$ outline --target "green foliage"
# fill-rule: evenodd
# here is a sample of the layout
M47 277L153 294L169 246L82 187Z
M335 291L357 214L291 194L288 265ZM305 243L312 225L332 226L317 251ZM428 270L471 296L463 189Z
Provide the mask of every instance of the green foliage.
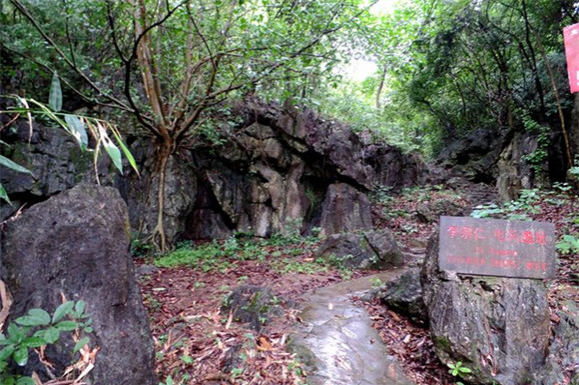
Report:
M579 238L572 235L564 234L556 244L556 248L563 254L579 254Z
M550 144L549 134L550 130L549 127L540 124L530 117L528 111L521 111L523 125L526 130L537 135L537 148L532 152L524 156L523 159L531 165L535 173L536 178L541 178L542 169L544 164L548 157L548 148Z
M1 384L26 385L36 384L32 378L15 374L9 371L9 365L12 363L22 367L27 364L29 357L29 350L56 343L60 338L62 333L83 331L87 333L92 333L92 320L85 314L85 303L81 301L76 302L68 301L59 305L52 315L42 309L30 309L27 314L18 318L8 325L6 334L0 333L0 380ZM89 343L89 337L83 337L76 342L73 352L75 353Z
M471 369L463 365L464 364L460 361L455 362L457 363L448 363L447 365L450 369L449 368L449 372L452 376L457 377L463 378L468 374L472 373ZM465 385L461 382L457 382L457 385Z
M138 172L134 158L123 141L117 127L108 121L85 116L69 114L59 112L62 107L62 92L58 75L54 73L51 86L48 106L33 99L28 99L17 96L11 96L19 103L20 107L12 107L0 113L20 114L27 115L31 134L33 129L33 116L40 116L48 118L50 122L55 123L76 139L81 149L94 152L95 165L100 155L100 150L102 146L119 172L123 172L122 156L124 156L134 170ZM29 170L0 155L0 166L19 172L31 174ZM87 130L96 141L96 146L94 150L88 150L88 139ZM9 198L3 186L0 183L0 198L10 203ZM112 134L119 147L111 140L109 134ZM35 105L35 109L29 107Z
M472 218L502 218L510 220L530 220L529 214L538 214L540 211L540 206L536 204L541 198L541 193L539 189L521 189L519 199L507 202L503 205L499 206L493 203L480 205L475 208L470 215Z
M180 245L173 251L160 257L156 258L154 262L157 267L174 267L183 265L202 270L203 272L218 271L224 272L232 266L230 262L227 258L228 256L222 246L216 242L212 242L195 247L191 247L190 243L184 243Z

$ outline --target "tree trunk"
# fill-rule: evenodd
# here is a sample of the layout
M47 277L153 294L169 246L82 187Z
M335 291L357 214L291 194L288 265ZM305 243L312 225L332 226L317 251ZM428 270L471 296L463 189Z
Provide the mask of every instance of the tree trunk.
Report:
M167 250L167 242L164 224L165 193L165 189L167 166L168 161L173 152L174 148L172 143L161 142L157 151L157 167L158 179L157 202L157 222L152 234L151 235L151 239L156 245L161 254Z

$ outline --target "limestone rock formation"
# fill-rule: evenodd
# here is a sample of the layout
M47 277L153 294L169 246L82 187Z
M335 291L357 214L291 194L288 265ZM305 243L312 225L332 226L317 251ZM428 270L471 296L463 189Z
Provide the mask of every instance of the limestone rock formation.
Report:
M424 303L420 278L420 273L419 269L412 269L403 274L397 279L387 282L377 295L383 304L396 311L407 316L414 322L418 324L428 324L428 314Z
M63 295L70 300L87 302L87 310L93 321L94 332L89 335L93 346L100 347L90 379L92 385L122 384L127 385L157 385L154 370L154 354L152 337L149 329L147 315L143 306L129 249L127 207L115 189L86 185L80 185L30 208L13 220L6 222L2 237L0 268L0 276L11 292L14 300L9 320L19 317L32 308L40 308L53 312L60 303ZM54 371L59 374L71 361L73 340L65 340L46 350L46 359L55 365ZM28 364L26 371L34 370L46 378L44 367L37 359Z
M344 124L324 118L311 110L250 99L232 109L232 114L240 119L236 124L219 123L215 129L220 136L220 144L202 141L174 156L168 167L173 181L166 191L166 195L175 197L165 211L168 239L172 241L178 238L196 239L225 238L239 232L265 237L281 232L289 226L303 232L311 231L315 227L321 227L323 234L372 228L367 193L377 185L386 185L394 189L416 185L424 174L420 159L383 143L368 143ZM142 176L130 175L120 181L119 188L123 196L129 203L132 227L146 236L154 229L156 215L155 190L151 176L154 169L152 152L154 148L148 144L137 141L133 146Z
M1 132L1 140L11 145L2 147L2 154L32 172L32 174L16 172L3 167L0 173L0 181L12 199L12 206L0 200L0 221L5 219L25 204L30 205L46 200L51 196L70 188L82 181L95 180L91 153L83 152L73 138L60 129L36 124L31 133L27 120L20 120ZM99 167L104 172L107 168L108 161L104 158Z
M453 363L459 361L473 370L473 376L467 380L474 384L488 384L494 382L501 385L515 385L532 384L538 373L543 369L550 338L550 320L546 289L544 283L538 280L505 278L496 278L477 276L467 277L448 272L438 271L438 233L430 239L421 275L425 303L428 310L431 333L438 356L445 363Z
M370 201L366 195L347 184L333 184L329 186L324 200L321 205L322 211L320 225L322 231L322 235L328 235L357 230L367 230L372 228L372 220L370 206Z
M316 252L316 256L327 260L332 263L352 268L361 269L386 269L401 265L403 261L403 256L391 232L386 229L372 231L358 232L335 234L328 237L320 246Z

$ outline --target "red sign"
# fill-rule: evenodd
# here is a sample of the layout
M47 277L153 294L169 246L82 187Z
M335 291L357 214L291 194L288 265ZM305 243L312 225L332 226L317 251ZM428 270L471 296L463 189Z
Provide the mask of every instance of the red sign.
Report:
M504 276L509 277L546 279L554 277L556 272L554 224L548 223L531 221L527 222L479 219L464 217L444 217L440 218L440 235L439 266L441 270L452 271L466 274Z
M579 23L563 28L564 42L566 55L568 74L571 92L571 93L579 92Z

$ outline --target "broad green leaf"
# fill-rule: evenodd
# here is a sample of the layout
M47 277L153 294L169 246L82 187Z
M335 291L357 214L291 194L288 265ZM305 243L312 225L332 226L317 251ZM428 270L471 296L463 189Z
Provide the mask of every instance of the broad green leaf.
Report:
M86 303L82 300L79 301L75 303L75 313L79 316L81 316L84 312L86 307Z
M68 114L64 116L65 120L68 124L69 130L83 149L88 146L88 137L85 126L81 119L77 116Z
M49 96L49 105L54 112L59 112L62 108L62 94L60 82L59 78L56 72L53 75Z
M44 332L44 338L47 342L49 344L54 344L59 339L60 335L60 331L54 327L51 327L45 331Z
M2 199L8 203L8 204L12 205L12 204L9 198L5 189L1 183L0 185L0 199Z
M21 344L29 348L34 348L46 345L47 344L46 342L43 338L39 337L28 337L23 340Z
M28 349L26 346L22 346L16 350L13 354L13 357L15 361L18 366L25 366L28 361Z
M29 170L22 166L21 166L7 158L1 155L0 156L0 165L6 167L15 171L29 174L33 174Z
M71 331L75 330L78 326L78 324L76 322L72 321L62 321L53 326L56 328L60 331Z
M36 385L36 382L30 377L21 377L17 380L16 385Z
M14 321L17 323L24 326L40 326L49 325L51 318L49 314L45 310L41 309L32 309L28 311L28 315L20 317Z
M77 352L91 341L90 340L88 337L83 337L76 343L74 349L73 348L73 353L75 353Z
M58 307L55 311L52 318L52 323L55 323L60 321L63 317L71 312L74 306L74 302L72 301L66 301L66 302L58 306Z
M13 354L14 350L14 346L15 345L11 344L9 345L8 345L0 351L0 361L5 361Z
M28 329L19 327L14 323L11 323L8 327L8 336L9 334L8 340L13 343L16 344L21 342L25 337Z

